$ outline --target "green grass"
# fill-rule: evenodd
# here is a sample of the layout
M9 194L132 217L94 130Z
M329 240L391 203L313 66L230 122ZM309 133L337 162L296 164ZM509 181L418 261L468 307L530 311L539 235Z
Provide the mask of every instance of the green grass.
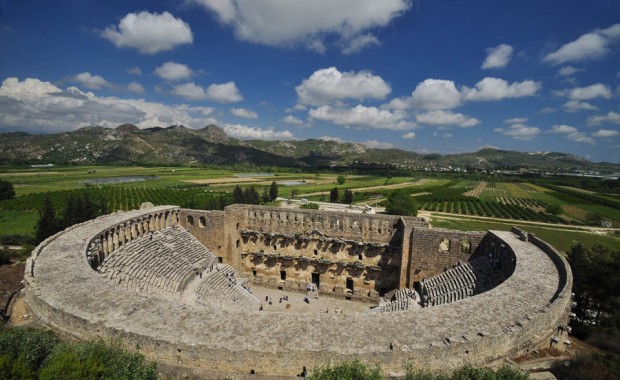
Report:
M11 235L16 234L34 236L34 228L39 217L38 212L12 211L0 211L0 235Z
M510 230L513 225L526 231L533 233L562 252L566 252L579 241L586 247L591 247L595 244L603 244L608 246L613 250L620 251L620 234L604 235L603 236L575 230L569 228L561 230L552 229L524 224L514 223L503 223L468 220L453 220L441 219L434 217L431 223L434 227L445 228L466 231L508 230Z

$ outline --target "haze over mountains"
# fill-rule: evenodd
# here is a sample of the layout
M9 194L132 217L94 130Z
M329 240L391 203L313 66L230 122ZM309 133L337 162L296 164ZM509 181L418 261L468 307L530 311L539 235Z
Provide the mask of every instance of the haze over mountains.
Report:
M620 165L609 163L594 163L573 155L555 152L531 152L527 153L486 148L474 153L451 154L447 155L433 154L423 154L397 149L373 149L363 144L319 139L277 141L241 140L229 137L220 127L209 125L201 129L191 129L178 124L165 128L157 127L142 129L130 124L124 124L115 128L85 127L72 132L53 134L30 134L23 132L0 133L0 164L65 163L94 164L126 164L130 163L180 165L196 163L211 164L233 164L293 166L324 166L333 165L386 164L417 169L447 167L459 168L496 169L516 168L598 170L614 172L620 171Z

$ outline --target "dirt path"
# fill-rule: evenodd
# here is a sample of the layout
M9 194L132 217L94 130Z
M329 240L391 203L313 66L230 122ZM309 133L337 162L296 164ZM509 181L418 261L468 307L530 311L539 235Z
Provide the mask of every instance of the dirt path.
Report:
M419 211L418 216L424 217L428 220L432 220L434 215L438 219L463 220L462 219L504 223L509 224L524 224L538 226L549 229L564 231L568 229L582 232L586 232L599 235L608 234L618 231L620 231L618 228L607 228L592 226L570 226L562 224L547 223L541 222L507 219L477 216L456 214L441 212Z
M405 187L409 187L420 183L417 181L415 182L406 182L397 184L387 185L380 185L369 187L353 188L348 189L353 192L360 192L373 190L396 189ZM298 197L312 196L317 195L327 195L331 191L319 191L321 192L316 192L299 194Z

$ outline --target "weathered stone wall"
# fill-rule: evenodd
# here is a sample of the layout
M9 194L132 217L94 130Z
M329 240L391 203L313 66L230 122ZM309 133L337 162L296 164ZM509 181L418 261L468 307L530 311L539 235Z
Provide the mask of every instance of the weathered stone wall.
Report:
M428 223L422 218L347 213L339 212L326 212L314 210L287 209L271 207L240 205L229 206L226 210L243 209L245 224L242 228L264 232L275 232L287 234L304 233L308 234L316 230L327 236L366 242L370 241L378 243L389 243L394 235L396 226L400 218L406 220L407 224L414 226L428 227Z
M223 212L187 210L181 212L181 225L229 264L250 276L254 283L286 289L304 291L309 283L318 283L320 292L327 295L370 301L376 301L380 293L399 287L403 252L408 253L409 247L402 244L404 224L410 229L417 227L427 227L428 223L423 218L418 218L341 213L328 213L311 210L298 210L246 205L232 205Z
M377 314L294 314L247 311L233 313L217 305L191 305L176 299L163 299L113 286L95 273L86 260L89 244L104 231L115 231L116 226L151 215L160 215L175 208L160 207L150 210L140 210L106 216L71 228L49 239L34 250L25 272L26 299L35 316L48 326L81 339L102 338L121 338L130 348L138 344L148 357L168 364L202 368L209 373L248 373L251 368L261 374L297 374L303 364L309 368L331 362L356 358L366 363L379 364L387 371L402 371L406 363L429 368L452 368L466 363L481 364L554 342L563 344L561 326L565 326L570 311L572 276L565 260L550 246L530 235L531 243L510 232L489 231L485 240L502 250L515 253L514 272L506 281L488 292L456 302L414 311Z
M427 228L414 228L411 234L410 242L411 246L410 251L410 258L407 264L408 270L408 279L407 286L412 287L414 283L420 281L424 278L434 276L442 272L447 268L451 268L459 261L466 262L476 253L485 233L481 232L465 232L435 228L431 229Z
M199 241L213 252L216 256L224 258L227 254L227 250L225 236L224 232L225 228L225 213L222 211L210 211L186 209L181 209L179 215L179 224L188 231Z

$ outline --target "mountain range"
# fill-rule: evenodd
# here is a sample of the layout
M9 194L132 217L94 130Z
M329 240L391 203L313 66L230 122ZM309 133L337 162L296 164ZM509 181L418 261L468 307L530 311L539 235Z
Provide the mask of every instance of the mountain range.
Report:
M620 172L620 165L606 162L594 163L574 155L556 152L519 152L485 148L473 153L447 154L422 154L399 149L376 149L357 143L313 139L280 141L240 140L229 137L220 127L209 125L201 129L193 129L178 125L141 129L131 124L124 124L115 128L93 127L84 127L74 131L52 134L30 134L23 132L0 133L0 164L42 164L46 163L111 164L128 164L132 163L172 165L203 164L231 164L315 167L324 166L388 165L423 170L434 170L451 168L500 169L514 169L525 168L543 170L590 170L606 172Z

